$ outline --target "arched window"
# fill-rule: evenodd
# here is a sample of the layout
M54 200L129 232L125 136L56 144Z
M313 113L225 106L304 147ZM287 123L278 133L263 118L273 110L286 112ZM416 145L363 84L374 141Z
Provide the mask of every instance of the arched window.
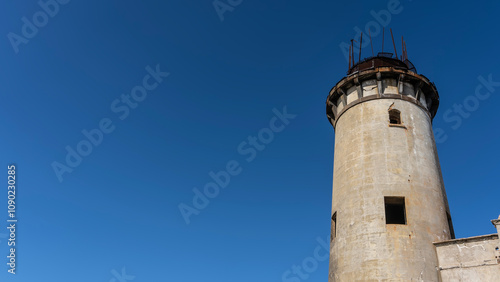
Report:
M399 110L395 109L391 109L390 111L389 109L389 118L390 124L401 124L401 112Z
M336 226L337 224L337 212L336 212L332 215L331 232L331 241L336 238L336 234L337 230Z

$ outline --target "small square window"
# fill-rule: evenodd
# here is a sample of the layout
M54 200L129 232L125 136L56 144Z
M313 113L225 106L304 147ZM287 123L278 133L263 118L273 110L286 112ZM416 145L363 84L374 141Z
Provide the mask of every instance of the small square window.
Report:
M405 199L404 197L384 197L385 207L386 224L400 224L405 225L406 223Z

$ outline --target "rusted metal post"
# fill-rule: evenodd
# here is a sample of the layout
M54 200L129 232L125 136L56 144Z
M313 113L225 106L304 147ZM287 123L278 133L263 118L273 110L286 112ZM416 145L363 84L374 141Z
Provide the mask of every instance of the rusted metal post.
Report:
M372 58L374 55L373 46L372 41L370 29L368 29L370 41L372 54Z
M358 64L361 60L361 56L362 46L362 37L363 33L361 32L360 40L359 53Z
M385 32L385 28L383 28L383 33L382 48L382 54L384 51L384 42Z
M402 46L402 50L401 61L404 61L404 52L405 54L404 49L404 42L403 44L404 40L402 35L402 41L401 42Z
M354 45L353 47L353 41L355 40L351 39L351 43L352 55L352 66L353 68L355 64L354 61L354 53L353 49Z
M351 46L349 46L349 66L348 70L352 69L351 68Z
M394 48L396 59L398 58L397 50L395 44L393 35L392 30L393 29L390 29L392 40Z
M408 60L407 50L406 43L407 42L404 42L405 54L405 59Z

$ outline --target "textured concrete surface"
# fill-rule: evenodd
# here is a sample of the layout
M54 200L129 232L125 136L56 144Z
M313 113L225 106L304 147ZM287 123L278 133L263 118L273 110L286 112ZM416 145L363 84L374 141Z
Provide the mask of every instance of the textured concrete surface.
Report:
M434 243L436 247L436 251L439 263L439 270L441 278L443 282L454 281L500 281L500 245L499 234L487 235Z
M336 213L335 237L331 242L330 273L329 281L438 281L437 258L433 242L451 239L447 216L449 211L431 124L431 116L427 110L432 100L425 98L426 94L411 83L389 77L379 79L359 80L358 85L345 81L346 88L337 90L344 93L332 105L332 122L335 126L335 144L332 213ZM407 225L386 224L384 200L386 196L396 196L405 198ZM401 113L402 125L389 125L389 109L398 109ZM406 101L398 97L406 95Z

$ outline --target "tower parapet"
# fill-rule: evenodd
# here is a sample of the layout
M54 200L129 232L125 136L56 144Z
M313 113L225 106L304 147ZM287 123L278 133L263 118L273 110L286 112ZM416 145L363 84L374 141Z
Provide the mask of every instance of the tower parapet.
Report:
M331 124L335 127L338 118L344 114L350 108L358 104L376 99L398 99L414 103L425 111L426 111L432 121L436 113L439 105L439 96L435 85L431 82L425 76L417 74L413 65L404 62L397 59L381 56L365 59L350 69L347 76L340 80L331 90L327 98L327 116Z

